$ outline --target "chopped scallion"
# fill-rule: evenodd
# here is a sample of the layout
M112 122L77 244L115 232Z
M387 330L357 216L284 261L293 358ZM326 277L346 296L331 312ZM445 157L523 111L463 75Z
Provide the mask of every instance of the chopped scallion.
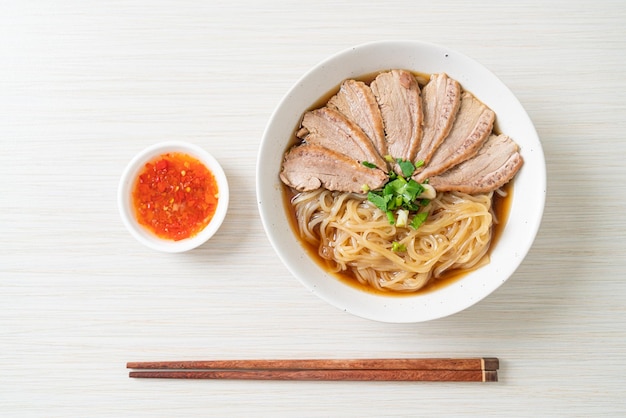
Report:
M402 172L402 176L392 171L389 174L389 179L382 189L376 190L362 189L367 192L368 200L386 214L390 224L399 226L400 227L409 226L417 228L424 223L428 215L427 212L416 213L410 223L407 221L411 212L418 212L420 208L427 205L430 200L420 197L425 191L425 187L411 178L416 168L423 165L423 161L419 161L414 164L410 161L399 159L394 160L389 156L385 156L385 159L390 162L397 162ZM432 187L428 187L428 192L425 197L431 198ZM371 163L362 162L366 166Z
M425 222L428 215L428 213L426 212L422 212L415 215L411 223L411 227L415 229L417 229Z

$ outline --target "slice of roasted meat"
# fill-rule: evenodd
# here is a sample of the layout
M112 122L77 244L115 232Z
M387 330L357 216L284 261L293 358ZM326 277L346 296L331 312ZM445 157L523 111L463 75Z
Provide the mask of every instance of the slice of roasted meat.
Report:
M441 73L432 75L430 80L422 90L422 99L424 112L423 127L423 136L415 160L422 161L425 166L429 164L431 158L435 151L449 134L454 122L461 103L461 89L459 83L445 74Z
M459 110L449 134L435 151L428 165L424 166L423 170L414 175L415 180L421 183L428 178L441 173L467 159L471 158L480 148L491 132L495 119L494 112L469 93L465 92L462 96Z
M359 163L354 159L340 153L318 145L304 144L292 148L286 153L280 177L285 184L299 191L310 191L323 187L329 190L334 191L361 193L368 189L377 189L382 187L388 179L387 173L377 168L369 168Z
M326 107L306 112L303 118L302 126L297 135L307 143L318 145L331 149L351 157L360 162L368 162L385 171L387 170L387 166L386 162L374 147L370 139L358 126L336 110Z
M447 171L429 179L429 184L439 192L450 191L458 191L470 194L476 194L488 192L496 189L509 182L523 165L523 160L519 152L517 144L506 135L491 135L475 156L455 166Z
M370 139L372 143L380 155L384 156L388 154L383 122L381 112L375 97L369 86L363 82L349 79L343 82L340 87L339 92L328 101L328 107L336 109L343 114L350 120L357 124Z
M417 152L422 136L422 129L423 117L421 92L415 76L410 72L403 70L392 70L379 74L371 84L371 88L376 98L381 111L386 137L388 153L392 158L413 161ZM401 173L396 165L396 172Z

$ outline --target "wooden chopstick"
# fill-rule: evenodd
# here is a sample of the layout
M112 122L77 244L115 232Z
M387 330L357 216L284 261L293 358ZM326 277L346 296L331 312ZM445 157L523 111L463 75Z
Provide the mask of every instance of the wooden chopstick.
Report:
M128 362L127 368L140 370L130 372L128 377L137 378L204 379L269 380L389 381L469 381L488 382L497 381L497 372L500 361L496 358L435 359L395 359L301 359L279 360L225 360L146 362Z
M359 370L339 369L333 370L329 369L321 370L312 369L300 370L287 370L274 369L270 370L193 370L177 371L167 370L130 372L129 376L133 378L158 378L181 379L218 379L241 380L275 380L352 381L408 381L491 382L497 381L497 371L465 370L420 370L398 369Z
M134 369L226 369L232 370L249 369L316 369L320 370L329 369L407 369L430 370L498 370L500 361L496 358L390 358L388 359L305 359L221 360L193 361L165 361L143 362L127 362L127 368Z

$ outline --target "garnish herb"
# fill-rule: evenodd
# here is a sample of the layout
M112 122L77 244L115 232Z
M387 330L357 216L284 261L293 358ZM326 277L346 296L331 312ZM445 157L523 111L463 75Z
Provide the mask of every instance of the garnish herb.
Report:
M392 244L392 251L395 252L405 252L406 250L406 246L396 241L393 241Z
M411 161L398 159L396 160L401 170L404 177L407 178L411 176L414 172L416 168L414 164Z
M368 168L376 168L376 165L367 161L362 161L362 165Z
M381 210L386 212L387 210L387 201L384 197L380 195L375 192L370 191L368 194L368 200L371 202Z
M415 228L413 229L418 229L425 221L428 215L428 213L427 212L424 212L416 214L411 223L411 227Z
M411 178L416 168L424 164L421 160L415 164L406 160L396 159L395 162L397 162L402 172L402 176L391 171L389 180L381 190L368 191L368 200L385 213L390 223L402 227L408 225L415 229L424 223L428 215L427 212L416 213L410 223L408 222L409 212L417 212L428 203L428 199L420 199L419 196L424 190L423 186ZM386 160L390 160L389 156L385 156Z

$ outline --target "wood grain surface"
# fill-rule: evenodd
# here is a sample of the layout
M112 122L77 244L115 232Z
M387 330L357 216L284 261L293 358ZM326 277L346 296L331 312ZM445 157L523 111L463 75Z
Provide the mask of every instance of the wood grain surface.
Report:
M4 0L0 7L0 415L57 417L378 416L500 417L505 416L623 416L626 357L626 223L623 216L626 205L626 76L626 4L622 1L515 2L333 1L180 1ZM372 40L417 39L445 45L472 57L494 72L517 96L536 125L547 158L548 190L544 220L533 248L513 277L485 300L458 315L422 324L385 324L364 320L340 311L308 292L282 265L264 233L256 207L255 184L256 156L266 122L286 91L314 64L348 47ZM208 244L186 254L160 254L143 247L123 228L116 206L117 183L125 166L138 151L159 141L186 140L206 148L222 163L231 185L231 207L222 228ZM499 357L499 382L486 385L443 382L314 382L129 379L125 362L158 360L324 358L376 358L381 357Z

